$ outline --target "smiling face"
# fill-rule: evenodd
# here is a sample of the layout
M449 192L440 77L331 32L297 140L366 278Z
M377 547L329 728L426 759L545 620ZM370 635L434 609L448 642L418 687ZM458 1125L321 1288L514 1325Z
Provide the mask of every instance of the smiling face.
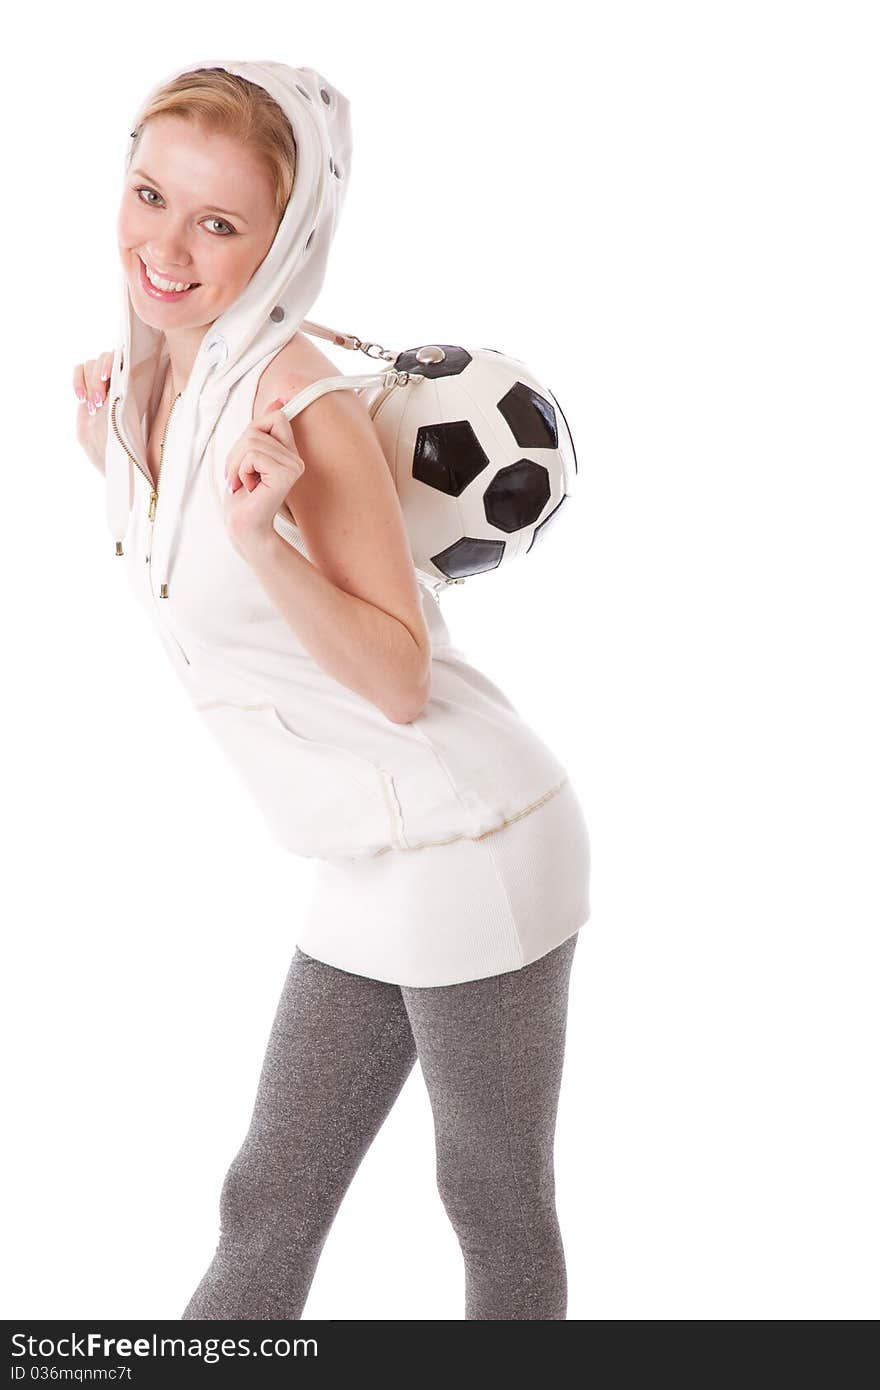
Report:
M124 185L117 223L118 248L136 315L149 325L181 340L200 341L208 327L238 298L270 249L278 224L271 175L243 142L172 116L157 116L148 121L138 140ZM180 292L167 292L150 284L145 266L166 282L193 286Z

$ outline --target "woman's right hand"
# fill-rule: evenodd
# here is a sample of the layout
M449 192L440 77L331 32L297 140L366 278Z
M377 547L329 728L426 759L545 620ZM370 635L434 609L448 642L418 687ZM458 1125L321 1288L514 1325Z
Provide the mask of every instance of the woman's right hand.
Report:
M98 469L103 473L107 433L107 397L114 356L114 352L110 351L76 366L73 375L73 387L77 398L76 427L78 442Z

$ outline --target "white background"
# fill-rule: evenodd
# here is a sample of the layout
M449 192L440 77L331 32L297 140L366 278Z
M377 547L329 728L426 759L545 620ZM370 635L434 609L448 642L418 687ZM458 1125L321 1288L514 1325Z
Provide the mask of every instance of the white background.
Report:
M102 480L74 440L73 364L115 345L119 275L114 232L124 150L139 102L158 77L190 59L269 58L319 68L352 102L355 163L325 285L309 317L400 348L434 339L503 349L541 371L564 407L579 450L578 496L547 542L509 572L450 591L442 602L455 642L503 688L568 765L591 827L593 913L576 953L555 1165L573 1319L861 1319L877 1317L878 652L877 647L878 112L876 7L850 3L489 4L184 7L158 3L137 7L24 12L3 82L5 398L4 503L4 982L3 1317L178 1318L215 1248L219 1185L248 1125L259 1068L313 869L272 846L260 817L195 719L159 644L130 595L105 522ZM326 1245L304 1316L322 1319L461 1319L462 1258L435 1187L432 1117L418 1066L353 1182ZM365 359L322 344L343 371L362 371Z

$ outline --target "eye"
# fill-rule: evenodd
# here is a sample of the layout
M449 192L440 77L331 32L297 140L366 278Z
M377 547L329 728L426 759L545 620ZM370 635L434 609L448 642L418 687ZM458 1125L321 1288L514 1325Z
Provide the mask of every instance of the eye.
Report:
M215 217L211 217L206 220L219 224L222 227L226 228L228 233L232 235L237 235L236 230L228 224L225 220Z
M209 217L206 221L216 223L219 227L227 229L222 233L213 232L212 235L238 235L236 229L223 219L216 217ZM139 197L144 193L153 195L161 202L161 196L156 191L148 186L140 186L135 188L136 194L142 202L146 202L148 206L156 207L158 203Z

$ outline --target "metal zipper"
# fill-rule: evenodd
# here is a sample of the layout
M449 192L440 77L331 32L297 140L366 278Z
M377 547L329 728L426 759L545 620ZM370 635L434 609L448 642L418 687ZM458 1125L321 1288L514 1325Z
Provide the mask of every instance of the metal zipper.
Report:
M376 394L369 406L369 411L371 418L375 419L376 414L386 399L392 392L395 388L395 384L385 384Z
M111 419L114 432L121 446L130 460L146 478L152 488L152 479L147 471L141 464L139 460L131 452L120 434L116 421L116 407L122 396L117 396L113 401L111 409Z
M130 450L122 438L116 423L116 407L121 397L117 396L112 403L111 412L112 425L118 441L130 460L139 470L147 480L151 488L148 518L153 524L158 500L158 491L164 454L165 441L172 414L176 405L182 394L180 391L173 401L167 418L160 447L160 458L155 485L148 470L141 465L140 461Z
M170 408L166 421L161 442L159 463L155 485L151 484L151 491L148 518L151 524L154 523L158 496L158 492L164 455L165 442L172 414L176 405L182 394L180 391L176 396Z
M150 499L148 517L151 525L150 536L150 551L145 558L151 570L152 538L158 499L158 488L161 478L162 465L164 460L164 449L170 422L174 409L183 393L179 392L173 401L166 420L160 447L160 455L155 486L150 474L128 448L119 431L116 421L116 407L122 396L115 397L111 409L111 419L114 431L121 446L129 458L147 480L150 486ZM191 663L185 651L174 634L170 633L187 665ZM167 586L163 584L160 597L167 598ZM117 547L117 553L121 553L121 547ZM152 592L152 578L149 579Z

